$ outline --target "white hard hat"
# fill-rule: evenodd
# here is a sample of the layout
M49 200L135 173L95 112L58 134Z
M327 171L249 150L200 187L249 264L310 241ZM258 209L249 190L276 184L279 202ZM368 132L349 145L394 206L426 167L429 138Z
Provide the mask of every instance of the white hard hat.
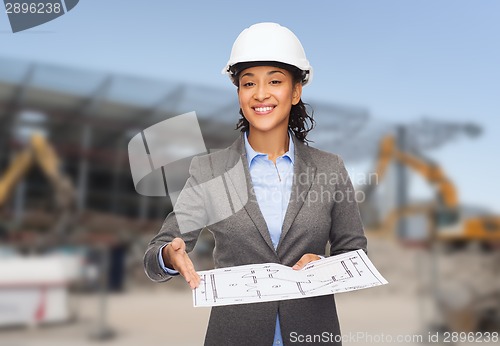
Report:
M275 62L282 63L294 66L305 72L302 84L305 85L311 82L313 74L313 70L307 59L301 43L294 33L287 28L275 23L257 23L242 31L235 41L233 45L230 58L227 64L221 72L228 75L233 80L234 71L230 68L238 63L249 62Z

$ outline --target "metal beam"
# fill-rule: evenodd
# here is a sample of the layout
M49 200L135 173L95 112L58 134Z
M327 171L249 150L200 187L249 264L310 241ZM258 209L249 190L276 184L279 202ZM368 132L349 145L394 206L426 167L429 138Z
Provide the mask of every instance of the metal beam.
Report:
M86 154L90 147L92 138L92 129L88 124L82 129L81 147L81 151L83 154L80 160L78 176L77 197L77 209L78 213L82 213L86 208L86 198L88 186L88 177L89 165L88 158Z
M397 210L401 210L408 205L408 173L406 167L398 160L395 165L396 171L396 206ZM405 126L398 126L396 134L397 142L397 146L401 152L407 152L407 130ZM409 236L408 231L408 226L407 221L404 217L399 218L397 232L399 236L404 239Z
M149 123L154 119L160 116L165 119L171 116L177 115L175 109L179 101L185 93L185 87L181 85L165 95L158 101L145 111L141 111L131 120L126 122L126 127L131 128L137 128L141 129L150 125ZM114 135L107 136L99 145L106 146L116 141L117 138L122 135L122 131ZM166 105L172 106L172 110L166 111L162 107Z

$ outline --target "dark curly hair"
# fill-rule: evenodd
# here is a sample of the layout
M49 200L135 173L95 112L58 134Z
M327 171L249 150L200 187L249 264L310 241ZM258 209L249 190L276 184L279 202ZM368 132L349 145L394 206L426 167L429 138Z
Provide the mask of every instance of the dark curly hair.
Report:
M297 139L306 144L311 141L306 138L309 132L314 128L315 124L313 117L313 110L311 106L300 99L296 105L292 105L290 112L288 127L290 131L292 131ZM285 69L292 74L293 85L304 82L305 72L291 65L272 61L263 61L259 62L239 63L232 66L230 70L231 72L233 83L239 88L239 76L242 71L250 67L259 66L273 66ZM242 133L248 131L250 122L245 118L241 108L240 109L239 113L241 117L236 125L236 129L240 129ZM310 108L310 115L307 111L306 106Z

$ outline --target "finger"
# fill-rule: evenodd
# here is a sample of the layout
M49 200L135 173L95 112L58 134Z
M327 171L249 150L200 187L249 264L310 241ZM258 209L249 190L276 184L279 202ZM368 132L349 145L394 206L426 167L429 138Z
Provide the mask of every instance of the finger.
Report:
M193 289L199 287L201 279L200 278L198 274L194 271L190 273L191 280L189 282L190 287Z
M196 271L192 270L188 270L188 274L187 275L186 280L192 289L196 288L198 287L200 282L200 278Z
M194 268L194 266L188 255L185 253L184 255L180 256L179 255L178 262L179 272L190 286L193 289L199 286L200 279L198 274L197 273Z
M194 272L190 269L184 266L183 265L183 270L179 272L184 278L186 282L190 285L191 288L193 288L197 287L197 278Z
M192 282L192 286L190 287L194 288L198 287L201 280L198 274L195 269L193 264L189 257L186 254L186 260L188 269L190 274L191 280L190 285Z
M194 268L194 267L193 263L189 257L188 258L189 264L189 268L190 270L194 288L198 287L200 285L200 281L201 281L200 277ZM186 256L187 258L187 255Z
M192 274L196 274L195 276L197 276L197 274L193 264L191 260L188 257L186 261L187 265L188 268Z

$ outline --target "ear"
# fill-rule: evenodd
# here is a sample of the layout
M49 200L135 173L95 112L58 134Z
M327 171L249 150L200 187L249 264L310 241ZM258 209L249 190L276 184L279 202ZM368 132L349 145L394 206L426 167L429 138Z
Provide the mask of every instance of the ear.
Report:
M295 105L300 101L302 92L302 84L300 83L296 83L293 89L292 98L292 105Z

